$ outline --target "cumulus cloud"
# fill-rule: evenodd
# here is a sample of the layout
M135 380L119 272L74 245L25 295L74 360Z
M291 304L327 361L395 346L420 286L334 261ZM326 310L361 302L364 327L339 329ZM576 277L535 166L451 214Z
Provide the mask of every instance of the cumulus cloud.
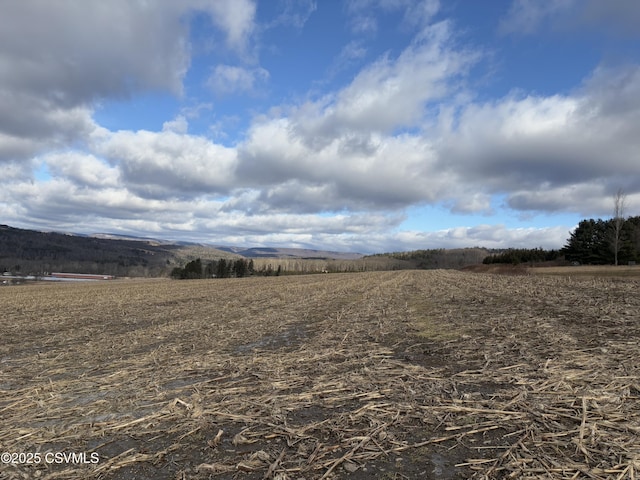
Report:
M279 242L310 246L343 232L342 238L365 252L398 244L411 248L481 245L491 248L534 245L557 249L565 241L570 226L541 229L507 229L501 226L462 227L433 233L392 232L400 225L402 208L417 203L441 203L458 213L490 212L492 194L505 194L507 206L518 212L609 212L609 192L617 182L636 178L637 162L632 153L638 150L638 136L634 134L640 112L636 92L640 71L635 67L612 70L599 68L571 95L538 96L514 94L488 103L472 103L459 109L455 121L446 121L432 131L413 134L358 132L355 128L326 137L323 142L314 143L299 132L299 110L293 109L291 116L264 117L254 122L244 142L236 148L220 146L203 137L184 134L181 128L166 128L161 132L100 132L93 144L94 152L110 162L52 155L46 160L52 172L77 183L103 188L99 196L79 194L78 187L50 188L49 197L37 203L48 214L56 193L73 191L79 201L92 197L113 208L126 204L142 205L139 199L152 199L160 205L174 205L173 215L161 224L176 232L225 231L227 240L243 236L248 243ZM118 194L107 187L117 180L129 189ZM85 162L101 174L91 177L80 165ZM367 236L369 248L358 240L358 234ZM328 218L322 212L343 212Z
M285 204L287 196L293 206L295 198L303 202L301 207L318 211L332 210L337 207L356 210L382 208L400 208L424 199L434 200L444 185L446 173L439 177L429 178L430 167L435 161L430 145L418 136L402 136L394 137L372 134L341 134L325 145L310 145L296 133L294 124L288 119L278 118L255 125L250 132L248 139L239 150L237 175L245 181L268 190L262 200L277 199L277 205ZM300 186L306 186L310 192L324 191L334 193L331 197L317 203L304 201L299 194ZM279 186L272 189L269 185Z
M67 108L60 106L54 101L38 97L37 94L26 93L3 87L0 79L0 162L24 161L30 159L39 152L49 149L63 148L67 145L82 139L95 128L91 109L81 105Z
M581 15L581 20L586 24L603 28L615 35L621 35L636 36L640 35L638 28L640 21L640 3L634 0L611 0L607 2L603 2L598 0L589 0L584 7L584 10Z
M164 197L179 196L191 197L204 194L219 195L227 192L233 187L236 153L234 149L215 144L205 137L179 133L169 130L154 132L141 130L136 132L127 131L111 132L104 131L94 137L93 150L119 168L122 180L131 190L144 197L160 199Z
M175 8L189 8L204 11L208 13L213 21L226 35L227 43L233 48L242 53L247 47L247 43L255 28L256 3L250 0L225 0L221 1L217 0L191 0L178 4Z
M503 225L484 224L472 227L459 227L433 232L424 232L406 231L398 233L392 238L396 245L401 245L407 250L417 249L416 245L429 245L429 248L463 248L474 246L492 249L515 248L529 248L540 247L548 249L556 249L564 245L568 236L568 229L564 227L530 228L507 228ZM386 242L391 241L387 237Z
M255 93L259 85L265 82L269 79L269 72L263 68L248 68L236 66L224 65L217 65L206 83L215 93L221 96L230 94L247 93L251 94Z
M118 168L106 164L93 155L74 151L69 151L65 152L53 153L41 157L42 162L46 165L49 173L55 178L68 180L73 183L76 187L99 188L117 188L120 183L120 173Z
M606 186L596 181L553 187L549 185L543 185L539 190L532 190L512 191L507 198L507 202L510 207L518 211L556 211L560 208L571 209L583 216L588 216L596 212L606 215L611 207L611 200L606 190Z
M84 233L83 223L88 215L94 216L112 224L114 220L144 218L151 216L159 218L171 211L171 207L163 201L144 199L121 187L92 187L88 185L80 185L65 178L55 178L47 182L37 184L32 182L22 182L13 184L7 189L6 194L18 197L29 197L29 202L22 204L16 213L24 218L28 218L34 223L45 223ZM17 218L17 222L11 222L19 225L21 219Z
M515 34L522 35L534 33L540 26L545 21L550 17L566 11L575 4L575 0L514 0L507 14L501 21L499 27L499 31L503 34Z
M184 115L178 115L175 119L163 123L163 129L162 127L163 132L173 132L179 134L183 134L187 133L188 127L188 122Z
M300 109L299 128L301 133L314 138L325 135L333 135L341 129L388 132L404 126L411 126L420 122L428 102L442 99L456 90L456 79L465 74L478 59L478 54L470 51L458 51L450 48L451 26L445 21L425 28L405 50L395 59L384 56L360 72L348 86L338 92L335 98L326 98Z
M490 213L492 195L506 195L509 207L522 212L603 212L607 193L617 185L633 190L640 138L636 129L640 122L640 67L598 68L570 94L543 96L516 92L489 102L470 102L457 106L449 84L478 58L471 52L460 53L437 46L446 43L447 26L439 24L426 44L415 42L395 59L384 57L362 71L350 84L333 95L292 108L286 116L258 119L250 129L246 140L238 149L238 179L263 190L260 208L284 209L296 205L303 211L324 211L386 209L402 208L417 203L442 203L456 213ZM423 106L435 98L441 103L440 116L434 122ZM424 126L416 133L395 133L395 129L404 126ZM597 202L584 197L588 191L599 196ZM592 185L604 185L607 189L599 194ZM411 89L414 81L423 88Z
M293 213L304 213L311 214L326 211L340 211L345 209L344 201L335 184L329 183L319 183L305 182L294 179L261 190L259 195L254 199L253 205L258 207L260 211L271 211Z
M26 159L41 150L55 148L81 139L94 128L91 118L95 103L105 98L125 98L140 91L159 90L182 94L182 82L190 63L188 24L184 18L194 11L205 12L223 33L228 44L234 48L243 49L254 29L255 4L247 0L164 2L132 2L124 0L78 2L67 0L52 3L35 0L5 3L0 21L0 139L0 161L14 161Z
M584 28L595 29L617 36L639 36L637 25L640 21L640 4L635 0L612 0L605 2L597 0L513 0L507 13L500 21L498 30L501 34L524 35L530 35L547 25L552 25L555 29L567 31Z
M345 208L358 210L377 208L400 208L419 201L434 201L446 194L453 196L455 188L446 185L452 179L446 171L440 172L434 170L437 158L433 143L422 135L396 133L396 130L421 124L425 116L431 116L426 107L429 102L446 98L456 91L455 83L478 58L476 52L456 51L445 46L450 36L450 26L446 23L439 23L421 31L416 38L397 58L383 57L359 73L350 84L335 94L291 108L288 115L258 118L249 131L246 140L238 148L238 178L250 185L263 187L266 193L259 198L280 208L287 203L301 202L299 208L323 211ZM317 203L318 192L333 192L331 197ZM478 208L477 200L475 207L459 205L461 209Z
M254 2L192 0L151 4L118 0L110 3L61 1L54 6L33 0L8 4L0 20L0 159L6 184L0 194L0 216L18 226L22 219L76 231L91 217L88 229L165 236L188 240L247 245L292 245L368 252L423 248L482 246L493 248L536 246L558 248L566 240L570 226L518 229L492 224L427 232L401 231L407 206L437 205L459 215L492 214L492 202L498 194L513 213L570 212L582 215L609 214L611 194L621 187L640 205L637 153L640 149L640 66L597 67L573 90L553 95L517 91L491 101L470 91L466 81L471 70L484 58L480 47L464 48L457 42L454 22L434 22L438 1L390 0L353 0L345 7L359 36L346 43L333 68L361 61L372 51L361 32L375 33L379 14L394 13L412 39L401 51L389 50L357 72L346 85L269 109L251 118L235 144L223 145L202 134L190 133L196 123L204 123L204 108L220 123L216 104L204 101L192 110L178 109L162 120L162 130L107 130L94 121L94 109L102 99L125 98L139 92L168 91L181 98L185 75L191 63L188 24L194 11L209 17L216 28L213 42L224 49L226 63L210 67L207 86L218 95L254 95L271 79L250 54L256 11ZM515 1L502 23L503 33L532 33L551 18L578 11L575 0ZM313 2L288 3L278 22L302 28L316 6ZM636 8L620 0L607 22L620 22L624 5L632 19ZM587 24L599 6L590 0L581 11ZM32 171L45 167L51 179L36 179Z
M0 41L2 45L2 85L17 91L42 92L41 96L64 106L76 105L91 101L99 96L124 95L137 88L166 88L176 92L181 91L181 80L188 65L188 54L185 43L186 28L169 8L156 8L149 3L117 1L108 4L90 1L80 3L67 1L52 3L33 1L8 3L0 22Z
M602 184L607 192L616 191L615 185L638 188L630 183L637 177L637 160L635 152L640 148L637 126L640 119L640 102L638 92L640 81L640 66L619 69L597 69L574 94L565 96L556 95L547 97L529 95L522 97L512 95L491 103L472 104L463 109L456 125L443 135L438 152L440 167L452 173L461 183L489 193L510 192L510 206L518 210L593 212L602 213L602 201L593 202L587 194L597 197L602 190L593 186Z

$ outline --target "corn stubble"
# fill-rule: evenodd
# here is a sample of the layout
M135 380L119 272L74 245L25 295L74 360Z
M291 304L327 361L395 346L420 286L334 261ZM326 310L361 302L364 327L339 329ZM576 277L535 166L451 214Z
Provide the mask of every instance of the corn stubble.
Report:
M35 285L1 288L3 338L0 347L0 446L7 452L98 452L100 462L87 464L0 465L0 478L85 479L223 478L256 479L400 478L559 478L632 479L640 476L640 366L638 282L558 277L506 276L445 271L403 271L195 281L126 281L65 285Z

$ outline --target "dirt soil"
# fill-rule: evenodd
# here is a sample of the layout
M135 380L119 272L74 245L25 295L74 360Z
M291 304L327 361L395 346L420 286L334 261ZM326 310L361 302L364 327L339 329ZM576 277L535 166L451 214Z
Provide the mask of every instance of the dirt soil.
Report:
M402 271L193 281L121 281L0 287L2 314L0 349L0 451L16 455L1 458L0 479L279 479L448 479L467 478L632 479L640 477L640 301L638 280L583 279L558 276L498 275L448 271Z

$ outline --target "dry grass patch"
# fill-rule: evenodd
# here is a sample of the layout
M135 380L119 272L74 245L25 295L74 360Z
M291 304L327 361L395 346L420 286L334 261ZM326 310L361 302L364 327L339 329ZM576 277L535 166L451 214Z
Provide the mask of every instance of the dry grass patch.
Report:
M590 265L584 265L580 266L567 266L545 267L534 267L529 269L530 272L537 275L553 275L570 276L578 278L616 278L640 280L640 266L618 265L620 266L604 265L600 266Z
M452 329L450 324L446 318L438 318L434 313L436 309L430 300L426 298L416 297L407 302L408 312L411 318L411 325L415 330L415 334L420 339L425 341L442 342L451 341L459 339L466 334L466 328Z
M5 452L97 452L99 463L0 465L0 478L86 479L229 478L247 479L410 478L635 478L640 464L639 339L637 283L601 280L580 281L559 277L481 275L449 271L408 271L310 276L193 281L120 282L64 285L34 285L0 289L5 337L0 347L0 444Z

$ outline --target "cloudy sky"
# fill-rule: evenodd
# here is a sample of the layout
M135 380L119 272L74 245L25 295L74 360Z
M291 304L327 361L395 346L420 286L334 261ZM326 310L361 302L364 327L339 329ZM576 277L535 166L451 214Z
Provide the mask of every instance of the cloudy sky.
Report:
M640 215L640 8L638 0L259 0L57 0L1 0L0 5L0 223L25 228L83 233L105 232L241 246L290 246L366 253L442 247L561 247L580 218L610 217L616 190L625 189L629 215Z

